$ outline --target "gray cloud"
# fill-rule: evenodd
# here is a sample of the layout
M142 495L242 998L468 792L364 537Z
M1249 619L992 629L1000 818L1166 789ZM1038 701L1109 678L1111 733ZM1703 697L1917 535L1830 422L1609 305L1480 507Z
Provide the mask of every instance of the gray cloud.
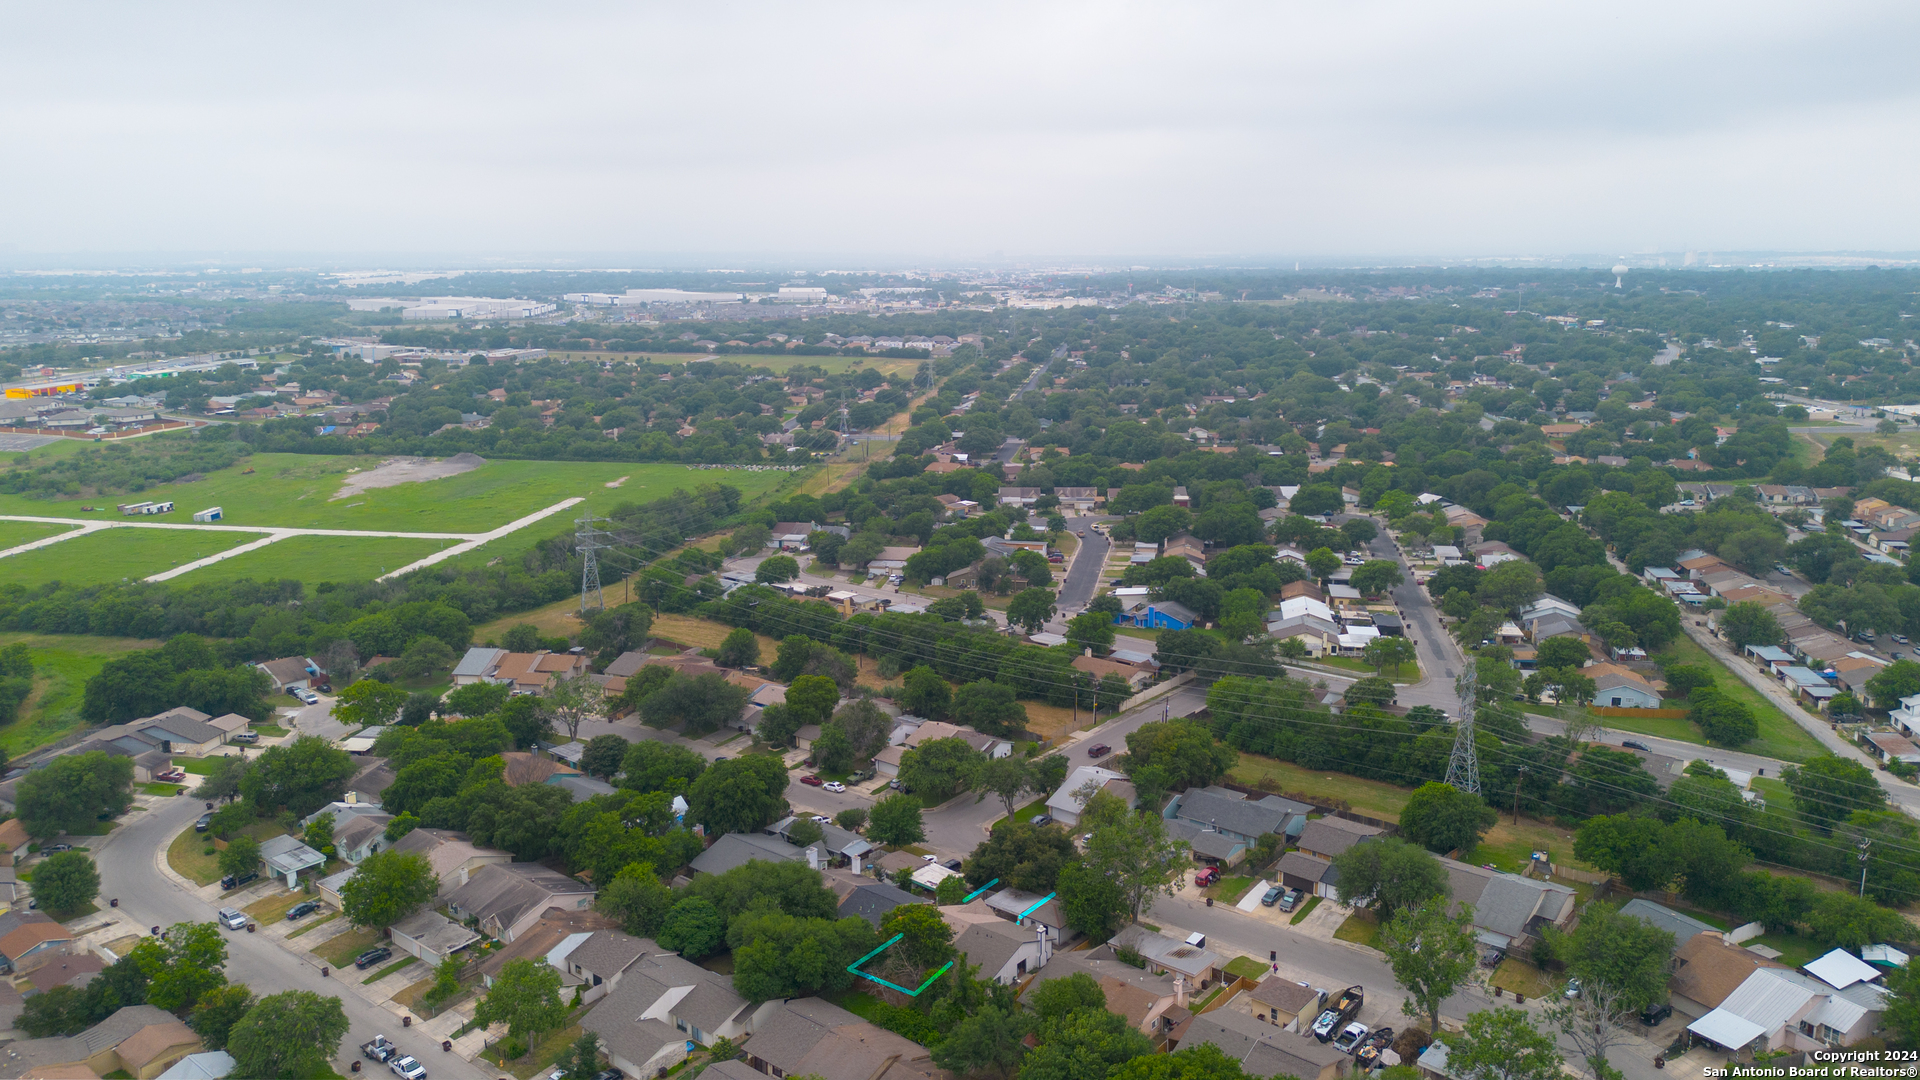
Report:
M1920 249L1912 188L1920 85L1910 63L1920 9L1892 4L1375 4L624 5L390 4L10 7L0 51L1 242L47 252L175 250L834 254L909 259L1378 253L1454 255L1618 249Z

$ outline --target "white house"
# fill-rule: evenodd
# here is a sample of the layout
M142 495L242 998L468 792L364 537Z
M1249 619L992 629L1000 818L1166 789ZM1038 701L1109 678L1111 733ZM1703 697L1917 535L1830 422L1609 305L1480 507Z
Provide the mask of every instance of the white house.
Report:
M1047 812L1058 822L1070 828L1078 825L1087 800L1094 790L1108 790L1131 805L1136 797L1136 793L1124 774L1097 766L1088 765L1075 768L1061 786L1046 802Z

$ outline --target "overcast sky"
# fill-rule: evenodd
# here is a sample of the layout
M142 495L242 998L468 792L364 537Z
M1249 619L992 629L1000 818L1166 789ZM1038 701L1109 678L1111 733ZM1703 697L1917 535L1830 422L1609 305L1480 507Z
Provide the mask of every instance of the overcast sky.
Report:
M0 9L0 242L19 253L208 252L615 257L619 266L786 259L802 265L1050 260L1266 262L1329 256L1462 256L1751 250L1920 250L1920 70L1913 62L1920 7L1910 3L1662 3L860 4L327 3L294 5L10 4Z

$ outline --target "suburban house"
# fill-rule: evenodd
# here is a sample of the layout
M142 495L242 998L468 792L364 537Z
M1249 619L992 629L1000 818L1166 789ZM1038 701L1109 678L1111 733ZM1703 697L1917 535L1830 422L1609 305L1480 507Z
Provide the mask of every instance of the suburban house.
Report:
M96 1025L74 1036L21 1040L0 1048L0 1072L13 1076L72 1077L123 1072L140 1080L153 1080L179 1060L204 1049L200 1037L174 1015L154 1006L144 1004L120 1008Z
M848 866L853 874L861 874L864 859L875 850L874 845L856 834L831 823L819 824L823 838L816 843L829 863ZM765 831L790 844L794 843L789 832L800 819L796 816L789 816L769 826Z
M515 653L496 648L476 646L469 648L452 672L452 680L456 687L482 682L509 685L515 695L540 693L552 680L577 677L589 671L589 658L582 653L555 653L544 650L532 653Z
M1761 968L1753 971L1719 1006L1688 1025L1688 1032L1729 1052L1788 1050L1819 1050L1850 1045L1874 1033L1885 1005L1885 990L1876 984L1856 981L1838 988L1818 977L1781 968Z
M1763 969L1786 969L1784 965L1727 941L1718 933L1695 935L1677 948L1674 955L1674 971L1669 983L1670 1001L1676 1011L1692 1020L1703 1017L1717 1008L1756 971Z
M1075 656L1071 663L1073 668L1087 674L1097 683L1109 675L1117 676L1126 682L1129 690L1136 692L1152 682L1154 671L1133 665L1085 655Z
M462 833L428 828L416 828L394 843L393 850L423 855L440 880L439 895L443 896L467 883L472 872L483 866L511 863L512 856L510 852L476 847Z
M1250 1077L1290 1076L1303 1080L1333 1080L1345 1074L1352 1059L1328 1042L1268 1024L1231 1008L1217 1008L1203 1014L1191 1014L1177 1024L1168 1034L1169 1048L1212 1044L1229 1058L1239 1062L1243 1072Z
M356 793L349 792L344 800L334 802L300 821L303 829L326 815L332 815L333 839L336 854L348 863L356 865L369 855L387 846L384 831L393 818L384 812L379 802L359 800Z
M4 861L4 866L10 868L15 864L31 843L31 839L27 833L23 822L17 818L10 818L4 822L0 822L0 861Z
M1477 941L1492 948L1511 950L1539 937L1544 927L1553 926L1565 930L1571 923L1576 908L1574 889L1561 885L1442 858L1452 885L1453 908L1471 904Z
M481 941L481 935L459 922L454 921L434 910L421 910L390 926L391 939L396 949L437 966L451 956Z
M477 919L479 928L490 936L509 942L534 924L549 907L584 909L590 907L597 892L592 886L535 863L506 863L481 866L471 873L465 885L443 895L450 914L459 920Z
M1695 936L1705 933L1719 937L1719 931L1704 922L1643 898L1634 898L1622 905L1619 911L1619 915L1637 918L1674 935L1676 955L1680 948L1691 942Z
M1088 765L1075 768L1057 791L1046 800L1047 813L1064 826L1072 828L1078 825L1086 800L1094 790L1106 790L1118 796L1131 806L1138 796L1124 774L1097 766Z
M1013 751L1013 741L999 737L987 735L976 730L939 721L925 721L907 733L902 741L881 750L872 760L878 775L893 777L898 776L906 752L932 740L947 738L959 738L972 748L992 758L1008 757Z
M1055 495L1060 501L1062 508L1086 513L1103 504L1105 500L1095 487L1064 486L1055 488Z
M1194 989L1204 990L1213 982L1220 979L1225 960L1208 949L1160 934L1136 923L1125 927L1106 944L1092 950L1095 956L1105 956L1107 952L1125 948L1140 954L1150 971L1179 975Z
M978 904L943 906L939 913L954 933L954 948L971 964L979 966L981 975L1005 985L1014 985L1021 979L1045 966L1054 953L1052 938L1038 928L1030 930L1008 921L989 908Z
M1086 974L1102 988L1109 1010L1125 1018L1134 1029L1157 1041L1165 1038L1176 1021L1188 1015L1189 988L1178 977L1168 974L1153 974L1111 958L1097 958L1093 952L1062 952L1055 955L1022 993L1022 1001L1029 1001L1037 988L1050 979Z
M1011 888L1004 888L985 897L984 902L988 910L1000 918L1036 934L1043 929L1056 944L1079 935L1067 924L1064 905L1051 894L1043 896ZM950 874L954 873L934 863L932 867Z
M54 957L34 970L27 978L35 993L43 993L60 986L70 986L76 989L82 988L107 966L104 961L89 952Z
M805 861L817 868L823 865L824 855L819 845L801 848L788 844L783 838L762 834L726 833L688 864L696 873L720 874L755 860L768 862Z
M1306 804L1271 794L1255 800L1229 788L1211 786L1189 790L1176 795L1163 812L1164 817L1210 828L1250 844L1269 833L1295 837L1303 831L1314 808Z
M283 879L289 889L297 887L299 873L323 867L327 857L305 844L300 838L292 835L281 835L260 843L259 856L269 875Z
M1656 709L1662 707L1660 694L1655 685L1637 672L1616 663L1588 663L1579 673L1594 680L1595 688L1594 704L1617 707Z
M1380 828L1329 816L1311 820L1301 829L1296 846L1300 852L1322 859L1330 860L1357 844L1382 833Z
M1286 1027L1304 1016L1309 1024L1324 1006L1328 992L1309 985L1270 975L1257 983L1253 990L1237 995L1227 1003L1230 1007L1249 1012L1258 1020L1275 1026Z
M1199 616L1184 605L1172 600L1159 600L1139 606L1114 616L1115 624L1162 630L1181 630L1190 629L1199 624Z
M827 1080L931 1080L940 1075L925 1047L880 1028L839 1007L815 997L791 999L762 1019L743 1045L746 1066L776 1079L809 1074Z
M98 729L71 752L101 751L118 756L133 757L136 767L136 780L152 780L152 774L168 768L172 755L203 756L221 747L233 732L245 728L247 719L230 714L217 724L206 714L187 707L179 707L156 715Z
M1029 507L1044 494L1040 488L1003 486L998 489L996 495L998 504L1025 507Z
M42 912L14 910L0 916L0 973L26 974L56 957L67 955L73 949L75 938L64 926Z
M636 949L617 962L602 956L595 961L605 969L603 978L595 979L596 968L583 973L574 960L586 943L604 934L614 934L624 940L641 943L650 950L652 943L620 933L613 918L592 910L551 908L541 913L534 924L505 946L491 951L478 963L482 985L490 988L504 967L515 959L543 960L561 973L563 987L578 988L584 1003L590 1003L605 995L621 969L643 950Z
M823 872L827 879L826 883L835 893L839 900L837 914L839 918L862 917L877 928L887 913L900 906L922 902L920 898L886 881L878 881L836 870Z
M588 962L600 963L599 952L623 960L605 996L582 1021L583 1027L600 1035L614 1066L629 1076L646 1077L684 1061L690 1044L709 1045L721 1037L738 1040L753 1033L757 1018L779 1011L782 1003L775 1001L754 1006L734 991L729 978L709 971L659 947L651 941L603 930L572 951L586 950Z
M310 657L288 657L255 664L257 668L267 675L274 693L285 693L289 691L311 689L315 683L322 681L325 674Z
M497 665L499 658L506 654L506 650L488 646L471 646L451 672L453 686L458 687L485 681ZM629 653L625 655L638 655L644 658L644 654ZM607 673L613 673L611 666Z

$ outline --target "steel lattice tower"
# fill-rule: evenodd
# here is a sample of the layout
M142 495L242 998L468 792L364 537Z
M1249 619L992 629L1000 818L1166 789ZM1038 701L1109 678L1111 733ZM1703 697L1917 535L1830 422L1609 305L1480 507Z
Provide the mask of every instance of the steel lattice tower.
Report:
M1456 738L1450 757L1445 782L1458 790L1478 795L1481 791L1478 772L1475 739L1475 714L1477 707L1477 675L1474 657L1468 654L1463 672L1456 681L1462 714L1456 728Z
M613 534L594 528L594 522L605 520L589 516L576 520L576 551L582 555L583 565L580 612L583 616L590 610L604 610L604 605L599 572L599 564L596 551L613 546L605 541Z

